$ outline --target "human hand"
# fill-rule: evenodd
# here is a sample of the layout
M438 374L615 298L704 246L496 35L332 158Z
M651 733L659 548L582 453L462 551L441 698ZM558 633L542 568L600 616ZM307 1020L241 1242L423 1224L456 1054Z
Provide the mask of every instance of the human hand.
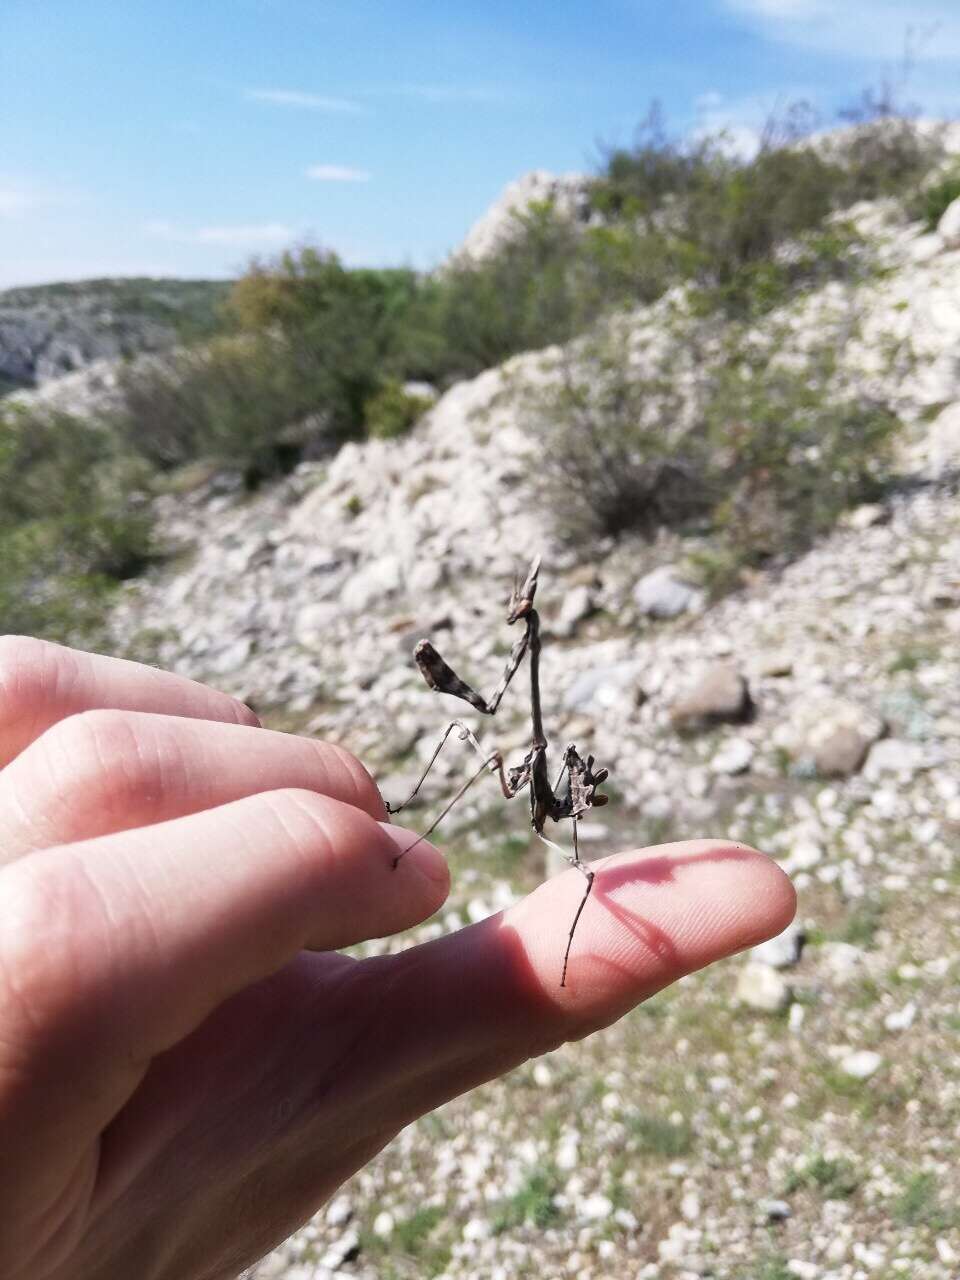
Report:
M448 892L447 869L437 850L422 842L393 870L393 859L414 837L389 824L377 789L359 762L335 746L260 729L252 713L224 695L151 668L10 636L0 641L0 1029L0 1280L215 1280L234 1276L297 1227L348 1177L416 1116L534 1056L598 1029L678 977L781 931L793 915L796 900L788 879L764 855L725 841L697 841L624 854L594 864L597 882L579 925L564 990L557 984L568 926L584 884L575 870L555 878L504 914L400 954L356 961L333 949L410 927L436 911Z

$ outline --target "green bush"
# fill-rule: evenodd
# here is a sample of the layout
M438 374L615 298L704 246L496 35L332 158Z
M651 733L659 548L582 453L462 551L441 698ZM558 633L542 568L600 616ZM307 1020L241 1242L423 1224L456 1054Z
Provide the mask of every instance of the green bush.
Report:
M831 334L812 350L799 350L788 333L767 329L764 340L737 324L718 341L711 325L678 320L673 332L639 346L622 325L610 326L555 367L545 386L521 389L531 436L532 474L561 539L582 546L631 531L649 536L664 527L699 535L701 563L715 591L732 584L743 567L797 554L831 526L848 506L877 495L885 479L898 419L888 407L861 394L848 383L838 364L845 336Z
M707 436L726 493L713 510L713 526L724 544L745 564L758 564L774 556L797 554L828 530L848 507L877 496L887 475L898 419L891 409L846 385L838 369L837 346L829 340L798 358L796 352L749 342L741 334L736 347L710 377L703 413Z
M310 418L325 402L327 383L324 370L315 367L279 335L267 333L222 337L202 346L139 361L122 370L118 382L119 405L110 418L119 435L146 460L164 470L206 457L245 469L254 481L283 469L284 445L294 447L295 460L303 450L322 441L338 439L342 425L333 411Z
M409 394L399 382L391 380L385 383L380 389L366 404L364 414L367 434L373 438L392 439L406 434L431 406L434 401L425 397Z
M610 151L594 188L594 207L616 223L629 222L640 240L634 256L659 261L672 284L690 281L700 289L701 306L739 316L763 313L798 291L850 273L851 264L864 265L863 246L850 227L833 226L829 219L858 201L892 194L906 201L943 157L941 138L902 116L876 114L883 104L869 99L854 112L855 123L833 140L813 146L803 140L814 124L811 114L795 109L768 126L757 154L749 158L732 154L722 133L688 142L669 139L656 116L643 130L635 148Z
M922 188L908 207L912 215L923 222L927 231L935 231L945 211L956 199L960 198L960 171L956 170L945 175L933 185Z
M683 349L672 343L664 352L637 360L624 325L611 323L548 366L550 375L544 387L519 388L532 436L531 476L547 509L554 513L556 534L571 544L583 544L633 531L649 536L661 527L676 527L711 510L707 442L702 434L681 427L683 400L680 379Z
M109 431L66 414L7 405L0 412L0 630L35 634L61 640L85 641L97 635L116 583L140 570L152 553L151 524L146 503L147 476L143 466L122 449Z

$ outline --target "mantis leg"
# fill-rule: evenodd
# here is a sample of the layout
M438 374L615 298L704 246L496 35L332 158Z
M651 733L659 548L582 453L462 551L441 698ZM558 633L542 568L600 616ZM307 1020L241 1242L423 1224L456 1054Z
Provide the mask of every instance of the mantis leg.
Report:
M399 804L395 805L385 802L386 811L390 814L396 814L406 807L415 798L434 765L441 751L454 729L458 730L459 740L468 742L481 758L485 758L485 754L480 744L469 727L459 720L454 720L446 727L440 740L416 784L407 798Z
M502 755L497 751L483 759L481 766L460 788L454 797L447 804L426 830L413 841L396 856L393 863L394 870L405 855L418 844L429 837L479 777L487 770L498 771L502 789L506 798L513 798L517 791L510 788L510 784L504 773ZM479 747L474 738L474 744Z
M578 830L579 815L572 815L574 853L570 854L548 838L540 831L536 832L542 841L563 857L585 877L586 885L580 902L575 913L569 932L563 960L560 986L564 987L570 953L575 932L593 886L595 874L580 857L579 851Z

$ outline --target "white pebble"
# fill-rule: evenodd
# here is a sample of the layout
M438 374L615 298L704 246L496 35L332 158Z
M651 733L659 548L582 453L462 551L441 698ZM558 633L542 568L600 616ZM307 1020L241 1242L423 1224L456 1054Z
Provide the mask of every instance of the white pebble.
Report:
M915 1002L910 1001L902 1009L888 1014L884 1020L884 1025L887 1030L894 1032L909 1029L916 1017L917 1009Z
M841 1060L840 1065L842 1071L849 1076L856 1079L864 1080L875 1074L882 1064L882 1056L874 1051L860 1050L847 1055Z
M376 1216L373 1223L373 1230L374 1234L381 1238L388 1238L392 1233L395 1226L395 1221L393 1215L387 1211L383 1211Z
M601 1194L594 1194L586 1199L580 1207L580 1215L588 1220L597 1221L603 1220L611 1215L614 1207L609 1198Z

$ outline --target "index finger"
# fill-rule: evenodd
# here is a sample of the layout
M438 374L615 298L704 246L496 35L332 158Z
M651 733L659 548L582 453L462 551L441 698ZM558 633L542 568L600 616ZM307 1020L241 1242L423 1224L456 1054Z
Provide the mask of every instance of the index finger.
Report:
M47 729L66 717L88 710L109 709L160 712L169 715L256 726L261 722L241 701L189 679L125 659L87 653L28 636L0 635L0 769L6 765Z

